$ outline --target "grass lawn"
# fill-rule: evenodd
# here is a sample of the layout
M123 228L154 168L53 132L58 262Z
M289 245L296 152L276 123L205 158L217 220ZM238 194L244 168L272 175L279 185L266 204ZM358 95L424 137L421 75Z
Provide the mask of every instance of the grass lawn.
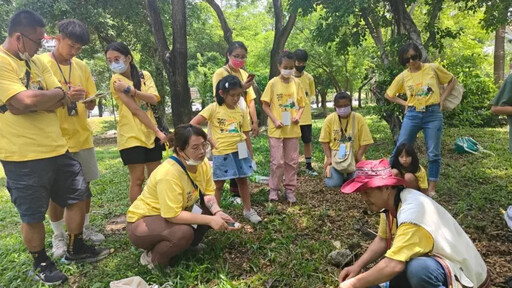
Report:
M301 172L297 194L298 204L291 206L284 203L272 204L267 201L267 189L265 185L253 184L253 204L264 220L261 224L252 227L242 216L242 209L223 201L222 206L233 216L247 226L233 233L209 231L204 242L209 248L200 255L186 253L180 257L178 265L169 272L152 272L139 264L140 251L131 245L124 231L108 233L104 229L108 220L125 212L128 207L128 171L122 164L115 146L97 147L97 158L99 163L101 178L93 183L92 223L100 231L106 234L106 240L103 245L115 249L114 254L97 264L66 265L59 262L59 267L70 276L70 282L64 286L77 287L106 287L112 281L137 275L149 282L161 285L167 283L172 287L337 287L338 268L329 265L326 261L327 255L335 249L333 241L339 241L342 247L349 247L360 254L373 239L368 230L377 231L378 215L367 215L364 204L357 195L341 195L337 189L324 189L322 177L312 178ZM443 169L436 199L452 213L474 241L488 264L496 287L503 287L504 278L512 275L512 231L507 228L500 210L512 204L511 182L512 176L512 155L508 150L508 133L506 129L445 129L443 136ZM0 169L0 287L37 287L38 283L26 276L33 263L22 242L20 231L20 220L5 188L5 177ZM367 116L368 121L375 143L366 154L368 159L388 157L393 145L387 125L374 116ZM454 139L460 136L471 136L497 155L457 155L453 150ZM258 175L269 175L269 156L267 136L260 136L253 140L258 168ZM317 170L321 171L323 156L319 142L314 142L314 160ZM94 121L95 132L113 129L112 121L102 122ZM426 167L424 142L420 134L419 154ZM317 140L322 124L321 120L315 120L313 136ZM51 231L47 224L46 249L51 250Z

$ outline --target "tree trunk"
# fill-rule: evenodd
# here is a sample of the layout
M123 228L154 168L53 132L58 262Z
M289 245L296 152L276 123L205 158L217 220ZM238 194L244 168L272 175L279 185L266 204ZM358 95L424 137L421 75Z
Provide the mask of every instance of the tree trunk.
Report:
M100 98L98 102L98 111L99 117L103 117L103 104L102 100L104 99Z
M327 90L322 90L324 89L320 90L319 89L319 93L321 97L321 104L323 112L324 118L327 117L327 108L326 104L327 100L326 101L327 94Z
M389 109L389 110L385 111L381 118L387 123L390 128L391 133L394 141L396 143L398 139L400 129L401 129L402 120L393 110ZM382 106L389 105L389 101L384 97L386 87L381 86L379 85L375 85L372 90L372 93L375 99L377 105Z
M362 103L361 105L362 100L361 93L362 93L362 89L374 78L371 77L367 77L369 78L365 80L359 88L358 91L358 108L362 108Z
M395 19L395 23L397 30L403 32L401 27L403 27L412 41L413 42L418 45L423 55L422 62L429 62L428 54L427 51L423 45L421 34L414 21L409 13L406 8L405 2L402 0L388 0L390 7Z
M494 59L494 83L497 85L504 80L505 60L505 32L506 26L500 26L496 31L495 36Z
M385 49L384 44L382 33L379 23L372 11L368 11L367 9L362 10L362 17L367 27L370 32L370 34L376 45L380 49L380 54L383 64L388 65L389 63L389 58Z
M274 13L275 19L275 32L273 44L271 51L270 63L269 80L276 76L280 74L277 67L278 63L278 58L279 54L284 48L286 43L295 23L297 16L296 12L291 12L285 25L283 27L283 17L282 0L273 0Z
M187 58L188 60L187 45L186 18L186 5L185 0L171 0L172 8L173 46L171 53L171 65L173 73L171 89L172 100L171 104L173 112L173 120L175 127L180 124L188 123L192 118L191 101L190 90L188 81Z
M156 0L146 0L146 7L154 36L159 58L167 75L168 80L171 93L171 105L173 116L173 123L174 127L184 123L188 123L192 117L190 91L188 84L187 61L186 17L186 8L184 0L171 0L172 10L173 48L171 52L164 31L159 9Z
M161 99L156 105L151 105L153 112L154 112L155 120L158 126L164 133L168 133L170 131L169 127L167 123L165 107L166 107L166 92L164 88L165 86L165 82L163 72L164 74L163 68L158 56L158 52L155 47L154 52L154 59L155 57L154 66L155 75L153 78Z
M426 26L429 35L424 45L426 48L439 46L437 44L436 23L438 19L444 0L433 0L428 12L429 18L429 20Z
M212 8L216 13L222 28L224 36L224 39L227 43L229 45L233 42L232 35L232 31L229 26L221 8L216 2L215 0L205 0Z
M315 94L315 98L316 108L319 108L320 106L320 98L318 90L317 90Z

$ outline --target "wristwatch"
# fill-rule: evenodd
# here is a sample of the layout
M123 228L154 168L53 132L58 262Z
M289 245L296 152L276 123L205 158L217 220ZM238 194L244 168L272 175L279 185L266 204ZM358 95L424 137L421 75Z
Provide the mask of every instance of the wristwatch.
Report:
M123 91L124 94L129 95L130 95L131 90L131 86L128 85Z

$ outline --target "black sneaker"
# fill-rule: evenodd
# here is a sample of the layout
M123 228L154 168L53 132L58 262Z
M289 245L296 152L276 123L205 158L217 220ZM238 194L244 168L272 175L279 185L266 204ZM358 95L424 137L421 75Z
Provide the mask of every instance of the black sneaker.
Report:
M42 263L37 266L32 268L34 269L29 273L35 278L33 279L41 281L47 285L55 285L59 284L64 283L68 280L68 277L58 269L53 261L49 260Z
M64 258L65 261L72 262L96 262L101 260L107 257L111 253L110 249L106 248L98 248L85 244L84 244L83 248L76 252L72 254L66 251L66 255Z

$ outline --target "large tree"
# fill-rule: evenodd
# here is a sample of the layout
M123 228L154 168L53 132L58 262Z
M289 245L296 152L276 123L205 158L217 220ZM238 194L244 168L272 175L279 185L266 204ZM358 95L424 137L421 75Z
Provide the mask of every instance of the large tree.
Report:
M186 9L185 0L171 0L172 10L171 18L172 20L172 51L169 47L157 1L155 0L146 0L145 2L155 41L160 61L162 62L167 76L171 93L171 103L173 118L173 123L175 127L181 124L189 122L192 117L190 90L188 82L187 57Z

